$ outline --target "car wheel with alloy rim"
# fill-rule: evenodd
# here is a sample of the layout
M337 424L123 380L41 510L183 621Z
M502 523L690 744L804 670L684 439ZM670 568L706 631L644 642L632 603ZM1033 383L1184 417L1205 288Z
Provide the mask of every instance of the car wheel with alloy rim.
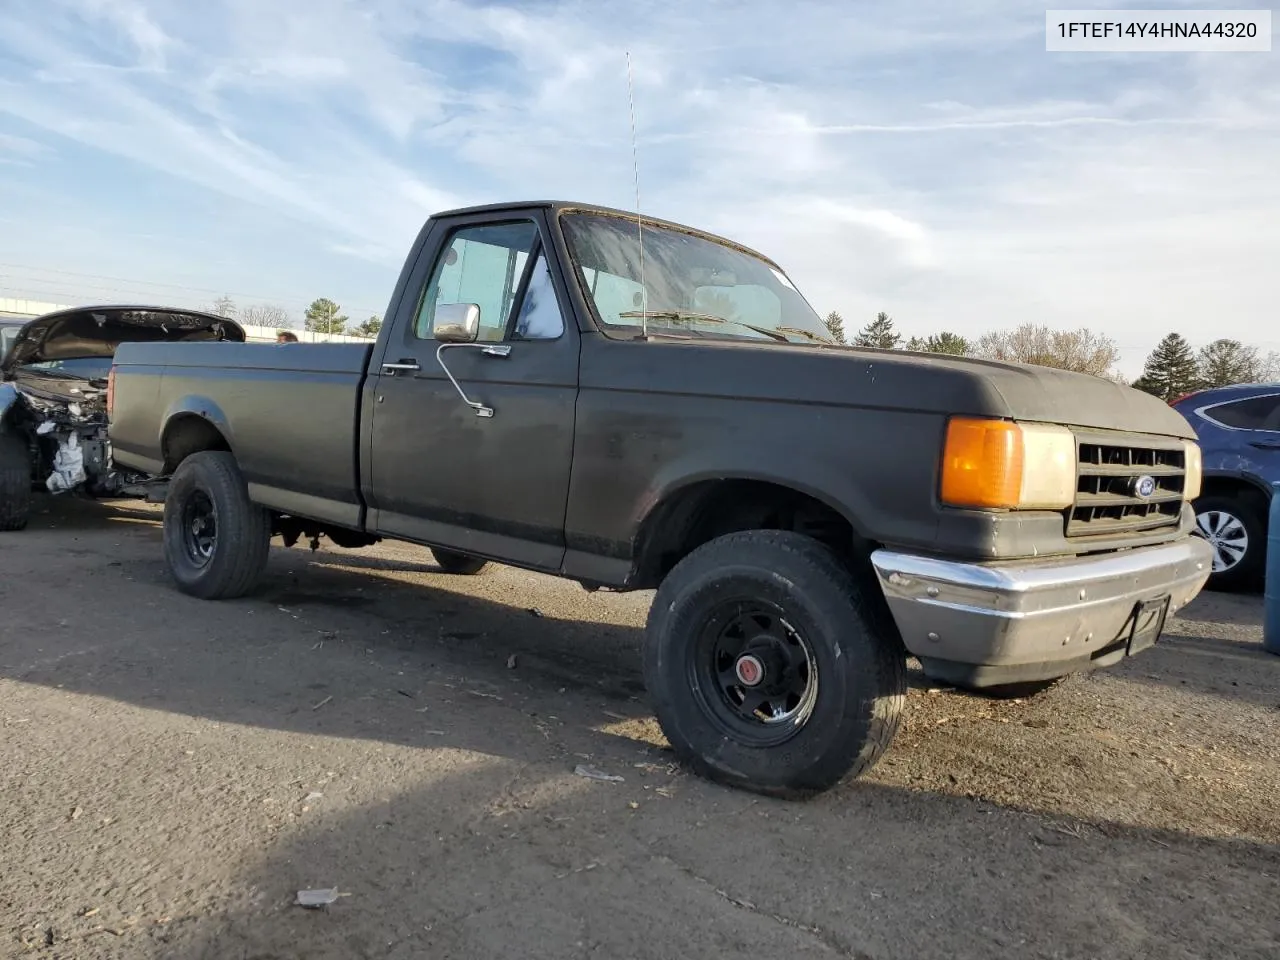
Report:
M1208 542L1214 549L1212 569L1208 585L1212 589L1230 589L1250 584L1260 576L1265 559L1266 530L1260 511L1244 498L1221 496L1202 497L1195 505L1196 515L1195 534Z

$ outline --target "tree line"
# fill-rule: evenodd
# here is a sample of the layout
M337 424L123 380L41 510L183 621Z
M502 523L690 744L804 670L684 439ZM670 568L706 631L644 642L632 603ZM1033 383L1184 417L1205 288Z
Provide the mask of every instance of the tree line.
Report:
M1127 384L1115 369L1121 354L1113 338L1085 327L1062 331L1028 322L1010 330L992 331L972 340L949 331L906 339L896 330L892 318L883 311L848 340L843 317L834 310L823 321L836 341L862 347L906 350L1032 364L1085 373ZM1229 338L1219 338L1197 350L1177 332L1167 335L1147 358L1142 376L1128 385L1170 401L1195 390L1239 383L1265 382L1280 379L1280 354L1273 352L1263 356L1258 349Z
M327 298L317 298L304 311L301 327L308 331L329 334L358 336L372 338L376 337L383 323L383 318L375 315L354 326L349 326L350 318L342 313L340 305ZM297 326L293 317L285 307L271 304L255 304L240 310L231 298L225 295L214 301L211 310L215 315L237 320L247 325L275 328L279 330L287 330Z

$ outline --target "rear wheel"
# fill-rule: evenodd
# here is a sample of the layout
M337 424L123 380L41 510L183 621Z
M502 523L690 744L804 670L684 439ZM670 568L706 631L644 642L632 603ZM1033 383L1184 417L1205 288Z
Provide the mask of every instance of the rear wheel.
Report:
M850 573L828 549L810 538L787 532L753 531L720 537L694 551L673 569L657 590L646 627L645 678L658 722L678 755L701 775L722 783L773 796L797 798L809 797L870 769L887 748L899 725L906 692L905 654L898 639Z
M31 489L32 479L30 455L26 444L21 437L7 430L0 430L0 531L16 531L27 527L31 508Z
M246 485L231 453L210 451L194 454L182 462L170 481L165 503L163 530L164 553L169 572L182 592L205 599L229 599L244 595L256 585L265 567L269 552L271 528L268 512L250 501Z
M1216 495L1202 498L1195 503L1196 519L1195 533L1207 541L1214 549L1212 570L1208 584L1209 588L1229 590L1255 584L1263 573L1266 549L1266 523L1259 509L1243 498Z
M456 575L474 575L480 573L487 565L487 561L463 554L434 547L430 549L434 559L444 572Z

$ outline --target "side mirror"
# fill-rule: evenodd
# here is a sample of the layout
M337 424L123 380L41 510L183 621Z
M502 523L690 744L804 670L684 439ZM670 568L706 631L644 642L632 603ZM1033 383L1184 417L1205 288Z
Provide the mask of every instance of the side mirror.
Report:
M471 343L477 341L480 318L480 307L473 303L437 304L435 310L432 329L433 336L436 340L448 343Z

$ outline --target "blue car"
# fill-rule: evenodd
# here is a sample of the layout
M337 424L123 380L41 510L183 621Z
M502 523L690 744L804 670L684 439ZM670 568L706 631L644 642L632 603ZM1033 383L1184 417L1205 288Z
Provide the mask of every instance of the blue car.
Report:
M1197 516L1197 533L1215 547L1213 570L1207 586L1214 589L1256 588L1260 585L1265 564L1267 528L1272 484L1280 481L1280 384L1251 384L1209 389L1182 396L1172 404L1193 426L1202 449L1204 482L1201 496L1194 504Z

